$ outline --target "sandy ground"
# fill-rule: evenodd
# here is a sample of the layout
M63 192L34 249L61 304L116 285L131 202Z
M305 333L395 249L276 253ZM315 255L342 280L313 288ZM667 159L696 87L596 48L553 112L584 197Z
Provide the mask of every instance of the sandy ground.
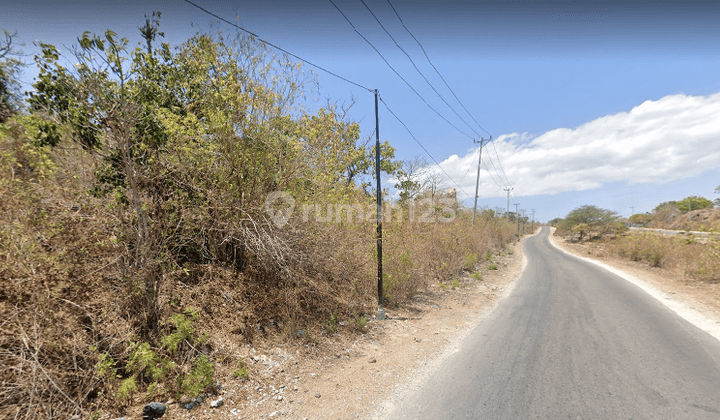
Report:
M438 284L431 285L428 291L416 297L413 301L398 308L386 310L386 321L370 320L361 334L340 334L320 339L317 344L298 349L288 346L262 349L243 346L232 350L248 363L249 379L243 380L227 375L219 378L218 395L209 395L199 404L190 410L172 400L163 419L342 419L371 418L395 392L408 384L419 380L448 354L496 305L503 296L508 294L523 269L522 242L508 247L508 252L492 257L498 270L489 270L487 261L478 264L481 281L468 276L460 280L461 286L454 289L449 285L443 290ZM218 408L211 407L221 395L223 401ZM133 411L139 419L142 408L140 404Z
M651 267L644 263L625 260L608 256L601 245L590 243L571 243L563 239L550 235L551 242L557 247L571 254L599 265L635 284L664 304L679 315L716 338L720 341L720 284L705 283L690 279L683 274L672 270Z

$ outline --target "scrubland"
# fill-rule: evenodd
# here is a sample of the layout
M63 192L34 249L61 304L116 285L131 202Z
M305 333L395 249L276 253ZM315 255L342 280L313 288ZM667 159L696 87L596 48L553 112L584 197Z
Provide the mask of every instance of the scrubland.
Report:
M218 373L247 376L243 361L220 344L228 341L256 345L276 341L300 345L313 344L320 336L357 333L377 309L377 258L375 217L349 217L327 212L340 206L373 207L374 193L366 175L374 173L374 150L361 138L358 125L346 119L346 110L330 104L312 113L298 104L310 76L284 57L273 57L251 38L198 34L173 50L148 30L146 47L129 50L126 42L113 33L81 36L72 68L65 68L59 51L46 43L36 60L40 73L26 110L0 124L0 306L0 416L6 418L50 418L91 417L147 401L173 399L186 401L211 388ZM471 212L454 203L425 203L417 209L425 218L410 220L409 201L398 203L385 196L386 219L383 238L384 296L389 307L410 298L433 282L448 282L514 240L515 225L486 212L471 225ZM398 169L392 147L385 141L381 169L388 174ZM280 191L293 199L295 211L287 199L268 204L268 195ZM287 211L284 225L271 215ZM321 210L302 213L309 206ZM336 328L341 323L358 328Z

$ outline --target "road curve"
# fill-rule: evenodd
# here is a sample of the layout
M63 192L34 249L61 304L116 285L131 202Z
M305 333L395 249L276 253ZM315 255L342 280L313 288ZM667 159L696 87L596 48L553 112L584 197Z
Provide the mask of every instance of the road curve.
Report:
M636 286L601 268L556 250L548 241L549 229L544 227L541 233L526 240L523 249L528 262L512 293L471 333L456 352L445 359L424 383L398 396L379 417L389 419L504 419L510 420L555 419L720 419L720 342L683 319Z

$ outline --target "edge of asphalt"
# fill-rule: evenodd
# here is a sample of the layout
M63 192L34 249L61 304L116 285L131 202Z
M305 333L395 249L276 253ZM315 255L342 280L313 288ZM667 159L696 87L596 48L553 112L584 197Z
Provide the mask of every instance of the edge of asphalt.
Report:
M527 258L524 253L522 244L527 239L540 233L540 229L537 232L524 238L520 244L521 262L521 267L515 278L506 285L502 293L492 306L477 314L476 318L458 331L439 353L438 353L420 369L415 372L407 381L397 386L384 401L380 402L369 418L373 420L387 419L397 409L406 396L421 388L431 376L435 372L439 369L444 361L450 356L459 351L462 344L472 331L493 313L500 303L506 299L513 291L518 281L524 273L527 266Z
M696 309L688 302L677 300L677 298L659 289L640 278L605 263L575 254L560 247L554 240L553 235L555 229L551 227L551 232L548 238L551 245L560 251L566 254L587 262L594 264L612 273L637 286L685 320L704 331L719 341L720 341L720 320L712 318Z

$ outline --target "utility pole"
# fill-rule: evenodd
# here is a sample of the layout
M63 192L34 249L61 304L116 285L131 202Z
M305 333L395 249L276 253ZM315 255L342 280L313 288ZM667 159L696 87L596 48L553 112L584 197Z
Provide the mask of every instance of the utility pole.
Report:
M631 216L634 215L634 208L638 207L636 206L630 206L631 210Z
M377 203L377 243L378 265L378 311L377 320L384 320L383 298L383 281L382 258L382 196L380 172L380 153L379 130L378 101L378 91L376 88L374 92L375 96L376 136L376 152L375 157L376 165Z
M472 222L472 226L474 226L475 217L476 217L477 204L479 184L480 168L483 143L486 140L491 140L492 136L488 139L484 139L482 138L478 141L473 139L473 143L480 143L479 151L478 168L477 172L476 187L474 203L473 217Z
M516 209L515 216L516 214L517 229L517 231L518 241L520 237L520 222L518 208L520 204L521 203L515 203Z
M534 219L535 209L532 209L532 219L531 226L531 230L534 234Z
M509 210L510 202L509 204L510 192L515 188L504 188L503 190L507 192L507 217L509 221Z

